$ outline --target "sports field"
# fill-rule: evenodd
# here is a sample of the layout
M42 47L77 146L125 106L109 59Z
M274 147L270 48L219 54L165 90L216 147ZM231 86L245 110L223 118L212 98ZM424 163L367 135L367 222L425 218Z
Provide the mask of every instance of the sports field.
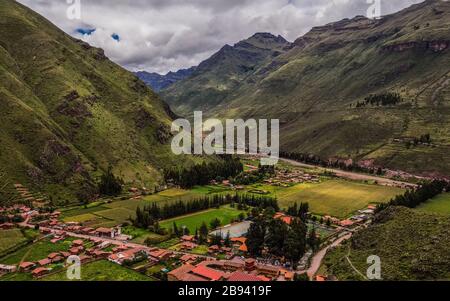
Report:
M315 184L301 184L286 188L280 188L270 193L277 197L280 207L287 207L295 203L308 202L312 213L323 215L329 215L341 218L345 218L357 210L365 208L367 205L386 202L396 195L404 193L404 190L399 188L375 185L343 180L330 180Z
M447 215L450 215L450 193L443 193L428 201L420 205L417 209L422 211Z
M192 234L194 233L196 228L199 229L203 222L207 223L208 228L211 221L216 218L220 220L222 225L230 224L231 220L237 218L242 211L232 208L228 206L224 206L219 209L213 209L192 214L175 218L162 221L160 224L161 227L169 229L173 227L173 223L175 222L179 228L184 226L188 228Z

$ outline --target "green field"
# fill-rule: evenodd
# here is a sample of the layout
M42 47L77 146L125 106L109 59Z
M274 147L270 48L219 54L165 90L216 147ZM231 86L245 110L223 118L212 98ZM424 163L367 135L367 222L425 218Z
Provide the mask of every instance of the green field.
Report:
M444 193L440 195L439 195L431 200L428 201L420 205L417 209L422 211L441 214L450 215L450 193Z
M228 206L224 206L219 209L212 209L184 216L171 219L165 220L160 223L161 227L169 229L173 227L174 221L179 228L185 226L191 231L189 232L194 233L196 228L199 229L203 221L209 226L209 224L213 219L218 218L221 222L223 226L230 223L232 219L237 218L242 211L232 208Z
M344 218L353 213L354 211L365 208L368 204L386 202L396 195L401 194L405 191L399 188L367 184L356 182L341 180L330 180L315 184L301 184L286 188L280 188L270 193L277 197L280 207L284 208L289 206L296 202L308 202L310 207L310 211L315 214L336 216L334 217ZM263 187L265 191L271 187Z
M450 259L450 237L448 233L450 226L450 219L446 216L423 212L399 206L392 206L378 214L378 220L366 229L356 232L350 240L339 247L331 249L326 255L320 272L326 275L335 275L340 281L353 280L364 280L354 269L355 268L364 276L370 266L367 262L368 256L377 255L381 260L381 276L384 281L445 280L450 280L450 271L449 267ZM346 257L352 262L352 267Z
M174 188L163 191L153 195L144 196L142 199L131 199L112 202L108 203L100 202L90 204L86 207L83 206L71 208L63 211L62 216L63 220L67 222L80 222L91 227L108 227L123 223L129 220L129 217L134 217L137 207L143 207L156 202L161 204L179 201L188 201L206 195L227 192L231 189L220 186L199 186L189 190Z
M19 250L0 259L0 263L5 264L18 264L24 261L37 261L46 258L50 253L55 252L68 251L66 250L70 249L72 239L70 238L68 239L54 244L46 240L42 240L38 242L20 249Z
M141 274L137 272L105 260L101 260L84 265L81 266L81 281L154 281L154 279ZM65 270L60 272L49 276L42 279L44 281L68 281Z
M9 249L27 240L19 229L12 229L10 230L0 230L0 254L4 251Z

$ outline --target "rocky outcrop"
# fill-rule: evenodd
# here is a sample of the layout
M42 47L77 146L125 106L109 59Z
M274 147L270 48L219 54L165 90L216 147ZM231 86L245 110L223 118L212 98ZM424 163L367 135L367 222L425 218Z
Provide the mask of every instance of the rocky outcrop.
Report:
M435 41L419 41L421 42L414 41L399 43L392 44L383 46L383 51L394 52L402 52L413 49L417 49L430 50L434 52L440 52L444 51L450 47L450 40L437 40Z

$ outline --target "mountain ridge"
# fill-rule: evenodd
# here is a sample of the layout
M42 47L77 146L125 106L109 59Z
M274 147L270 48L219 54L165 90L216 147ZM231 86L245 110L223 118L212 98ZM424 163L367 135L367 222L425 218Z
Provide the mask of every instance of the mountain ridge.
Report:
M0 116L2 122L0 133L0 173L5 174L11 183L19 183L39 192L52 196L55 202L86 201L97 194L96 181L108 167L112 165L114 173L127 183L151 189L158 186L162 178L160 169L178 161L171 154L169 145L171 120L175 116L168 105L135 76L108 59L103 50L71 37L38 14L13 0L5 0L0 3Z
M228 78L238 77L239 81L234 85L227 85L227 80L208 69L203 75L209 82L194 77L180 82L161 92L162 96L178 114L190 116L193 110L203 110L205 115L218 118L278 118L282 126L280 142L282 150L316 154L324 158L339 157L364 162L370 161L379 166L427 175L439 174L450 175L450 164L440 164L442 157L447 163L450 146L449 118L450 100L449 84L450 71L447 67L450 53L450 3L440 1L428 0L377 20L373 20L360 16L316 27L294 41L287 51L261 63L244 75L236 70L227 73ZM389 95L389 93L400 93L403 102L384 106L358 105L371 95ZM434 142L434 147L420 146L410 147L405 145L409 140L430 133ZM220 63L227 65L233 61ZM225 92L219 93L222 86Z

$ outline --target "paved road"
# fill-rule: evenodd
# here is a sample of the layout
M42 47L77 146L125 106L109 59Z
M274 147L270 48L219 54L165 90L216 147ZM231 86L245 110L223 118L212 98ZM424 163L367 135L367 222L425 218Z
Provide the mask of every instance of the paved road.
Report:
M295 166L311 168L321 168L325 170L328 170L334 173L339 177L341 177L353 180L372 180L377 182L382 185L394 185L398 186L417 187L417 185L411 183L394 180L387 178L380 177L364 174L346 171L330 168L325 168L303 163L291 159L279 158L283 161L291 164Z

